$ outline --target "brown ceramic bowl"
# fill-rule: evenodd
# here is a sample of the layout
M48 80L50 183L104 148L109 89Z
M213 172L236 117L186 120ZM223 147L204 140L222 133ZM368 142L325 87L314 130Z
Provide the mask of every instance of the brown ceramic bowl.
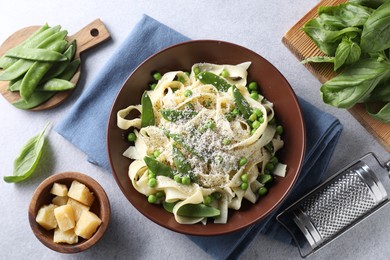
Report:
M75 253L83 251L94 245L102 237L108 226L110 218L110 206L109 201L105 192L98 182L86 175L76 172L65 172L50 176L39 185L35 191L31 200L28 214L30 225L36 237L46 246L55 251L63 253ZM80 237L79 238L79 243L71 245L63 243L53 243L53 237L54 231L52 230L48 231L38 224L35 219L39 209L44 205L48 205L54 197L54 195L50 194L50 190L55 182L64 184L69 188L73 180L76 180L82 183L88 187L90 191L94 193L95 199L91 206L90 211L96 214L102 221L96 232L92 236L92 237L86 240Z
M107 146L111 167L115 178L121 190L132 205L149 219L162 226L177 232L193 235L218 235L228 233L242 229L263 219L281 203L293 186L298 176L303 160L305 144L305 129L301 111L295 94L287 81L277 69L261 56L250 50L232 43L209 40L199 40L186 42L169 47L148 58L131 74L119 92L113 105L108 124L107 135ZM183 225L176 222L172 214L165 211L161 206L148 204L146 197L134 189L128 176L128 167L132 161L121 154L130 146L125 137L126 133L117 127L116 117L117 111L133 104L140 104L142 94L152 80L151 73L157 71L163 73L175 70L189 71L194 63L205 62L219 64L238 64L247 61L252 62L248 72L249 80L257 81L262 94L274 104L275 113L286 131L283 135L285 146L278 155L281 161L288 165L288 171L286 177L277 179L275 185L270 189L268 194L255 204L245 201L240 211L230 210L227 224L207 224Z

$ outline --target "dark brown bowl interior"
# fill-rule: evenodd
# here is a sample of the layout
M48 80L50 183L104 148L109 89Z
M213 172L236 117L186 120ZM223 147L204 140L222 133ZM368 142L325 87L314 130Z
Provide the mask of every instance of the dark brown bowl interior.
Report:
M209 40L201 40L182 43L163 50L147 59L131 74L120 91L113 105L108 124L107 135L107 146L111 167L115 178L121 190L134 207L147 217L156 223L171 230L192 235L216 235L228 233L239 230L264 218L281 203L294 184L300 170L304 154L305 142L305 130L302 115L295 95L289 84L277 69L266 60L254 52L245 48L231 43ZM288 171L285 178L277 178L276 184L270 189L269 194L255 204L245 203L239 211L229 210L228 224L217 224L209 223L205 226L201 224L189 225L182 225L177 223L172 215L159 206L148 204L145 196L139 193L134 189L128 176L128 168L131 160L121 155L127 149L129 144L124 137L126 133L117 127L116 117L117 111L133 104L140 104L142 94L152 80L151 73L157 71L164 73L168 71L178 70L189 71L193 63L206 62L220 64L238 64L247 61L252 62L248 72L249 80L257 81L261 92L268 99L274 103L275 112L277 117L284 127L285 131L283 135L285 146L279 154L280 160L288 165Z
M75 253L80 252L89 248L100 240L108 226L110 218L110 206L109 201L105 192L98 182L86 175L75 172L65 172L50 176L39 185L34 193L30 203L28 214L30 225L36 237L46 246L55 251L63 253ZM44 205L48 205L55 196L49 193L55 182L66 185L69 188L73 180L76 180L82 183L88 187L90 191L94 193L95 199L89 210L94 213L103 221L91 238L86 240L80 237L79 238L79 243L71 245L63 243L54 243L53 240L54 230L47 230L40 226L35 220L38 210Z

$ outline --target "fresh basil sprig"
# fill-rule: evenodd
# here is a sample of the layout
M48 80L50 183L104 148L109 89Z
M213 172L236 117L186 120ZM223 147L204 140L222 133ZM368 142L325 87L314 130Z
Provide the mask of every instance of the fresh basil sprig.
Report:
M14 168L12 176L4 176L4 181L8 183L15 183L23 181L29 177L36 169L41 157L44 143L45 139L44 135L48 124L46 125L40 134L37 135L30 139L25 145L19 155L14 162Z

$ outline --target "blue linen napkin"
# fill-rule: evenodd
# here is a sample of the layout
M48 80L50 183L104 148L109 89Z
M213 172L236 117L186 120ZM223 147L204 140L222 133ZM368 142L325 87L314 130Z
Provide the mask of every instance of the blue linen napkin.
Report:
M85 90L66 116L55 128L58 133L88 155L88 161L109 170L108 156L106 150L106 126L112 104L120 88L131 73L141 62L151 55L168 46L189 40L188 38L146 15L145 14L132 31L105 65L93 82ZM293 242L291 237L283 227L275 221L276 214L320 183L324 176L330 159L332 155L342 129L341 125L337 119L330 115L321 111L303 99L299 99L307 130L307 140L306 151L303 168L296 184L286 200L280 208L264 220L244 230L223 236L205 237L187 236L212 257L219 259L232 259L237 258L260 232L274 238L289 243Z

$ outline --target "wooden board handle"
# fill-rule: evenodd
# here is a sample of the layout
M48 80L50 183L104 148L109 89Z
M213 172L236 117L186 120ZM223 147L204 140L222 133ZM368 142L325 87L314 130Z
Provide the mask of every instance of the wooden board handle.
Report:
M103 23L100 19L97 19L92 22L73 35L69 37L69 41L74 40L72 39L77 39L77 51L75 57L79 57L81 53L110 38L110 35L108 31Z

